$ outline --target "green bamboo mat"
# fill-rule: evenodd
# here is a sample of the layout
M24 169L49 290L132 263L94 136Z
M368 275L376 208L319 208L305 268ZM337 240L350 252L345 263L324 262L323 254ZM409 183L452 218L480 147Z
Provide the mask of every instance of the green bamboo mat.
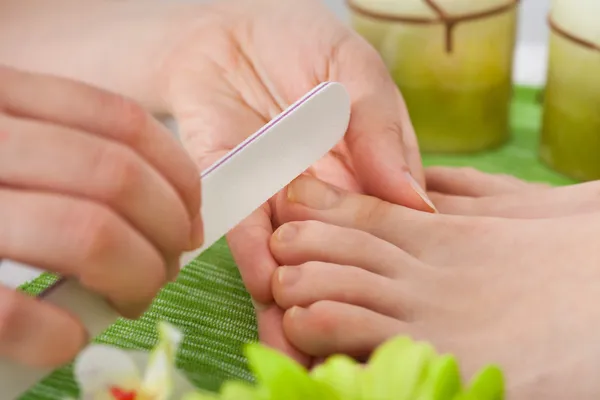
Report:
M168 285L161 293L145 316L137 321L119 321L96 341L130 349L149 349L155 341L155 324L158 319L166 320L182 329L186 336L177 363L198 386L208 390L216 390L225 379L232 378L247 380L252 378L242 353L242 347L246 343L257 339L255 318L253 308L225 242L221 240L184 270L177 282ZM506 146L491 152L468 156L424 156L425 165L472 166L487 172L512 174L523 179L559 184L569 183L567 179L555 174L538 162L537 148L540 119L539 90L532 88L516 88L513 104L512 117L513 138ZM57 371L27 393L22 399L33 400L55 400L78 394L72 378L71 369L67 367ZM53 278L49 276L44 276L22 287L26 292L35 293L43 289Z

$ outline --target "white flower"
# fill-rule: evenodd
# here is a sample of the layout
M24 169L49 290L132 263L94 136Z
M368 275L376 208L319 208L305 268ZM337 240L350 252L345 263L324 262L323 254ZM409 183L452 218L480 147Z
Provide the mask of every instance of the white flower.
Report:
M82 400L160 400L179 399L185 393L194 391L194 387L175 368L175 358L178 347L182 339L182 333L167 323L160 323L158 327L159 339L158 343L150 353L138 351L131 352L104 345L91 345L81 352L75 362L74 373L80 388ZM142 371L145 367L145 372L142 377Z

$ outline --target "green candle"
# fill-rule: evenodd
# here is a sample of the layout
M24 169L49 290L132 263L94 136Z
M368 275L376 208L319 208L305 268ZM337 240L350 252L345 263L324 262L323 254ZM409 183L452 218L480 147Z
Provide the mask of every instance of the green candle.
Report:
M405 99L422 149L427 152L454 153L474 152L499 146L509 138L509 107L512 83L512 69L516 27L517 0L350 0L353 27L378 50Z
M600 179L600 15L600 0L562 0L554 1L550 17L551 36L549 50L549 69L544 101L544 113L540 153L542 160L556 170L572 178L583 181Z

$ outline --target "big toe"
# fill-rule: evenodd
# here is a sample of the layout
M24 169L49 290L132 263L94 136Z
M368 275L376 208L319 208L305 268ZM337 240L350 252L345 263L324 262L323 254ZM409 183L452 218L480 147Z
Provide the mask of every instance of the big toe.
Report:
M396 205L377 198L356 193L346 192L311 177L301 176L291 183L287 190L287 201L280 198L277 207L277 218L279 222L315 220L338 226L366 232L396 246L426 263L435 264L443 264L449 262L453 264L467 263L468 252L473 250L472 241L489 233L492 220L481 217L468 217L427 213Z

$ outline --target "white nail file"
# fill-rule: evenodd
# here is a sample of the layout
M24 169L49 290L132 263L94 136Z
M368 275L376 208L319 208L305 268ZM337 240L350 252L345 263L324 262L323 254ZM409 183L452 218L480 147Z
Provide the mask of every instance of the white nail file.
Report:
M182 266L186 265L214 243L260 206L327 153L343 138L349 123L350 115L350 99L343 85L333 82L326 82L316 87L258 131L202 173L202 214L204 222L205 243L202 248L184 255L181 261ZM44 292L38 297L61 307L79 317L92 337L99 335L117 320L118 315L102 298L85 290L74 280L62 279ZM5 360L0 360L0 391L2 399L15 399L52 371L26 368ZM0 259L0 277L3 263Z

